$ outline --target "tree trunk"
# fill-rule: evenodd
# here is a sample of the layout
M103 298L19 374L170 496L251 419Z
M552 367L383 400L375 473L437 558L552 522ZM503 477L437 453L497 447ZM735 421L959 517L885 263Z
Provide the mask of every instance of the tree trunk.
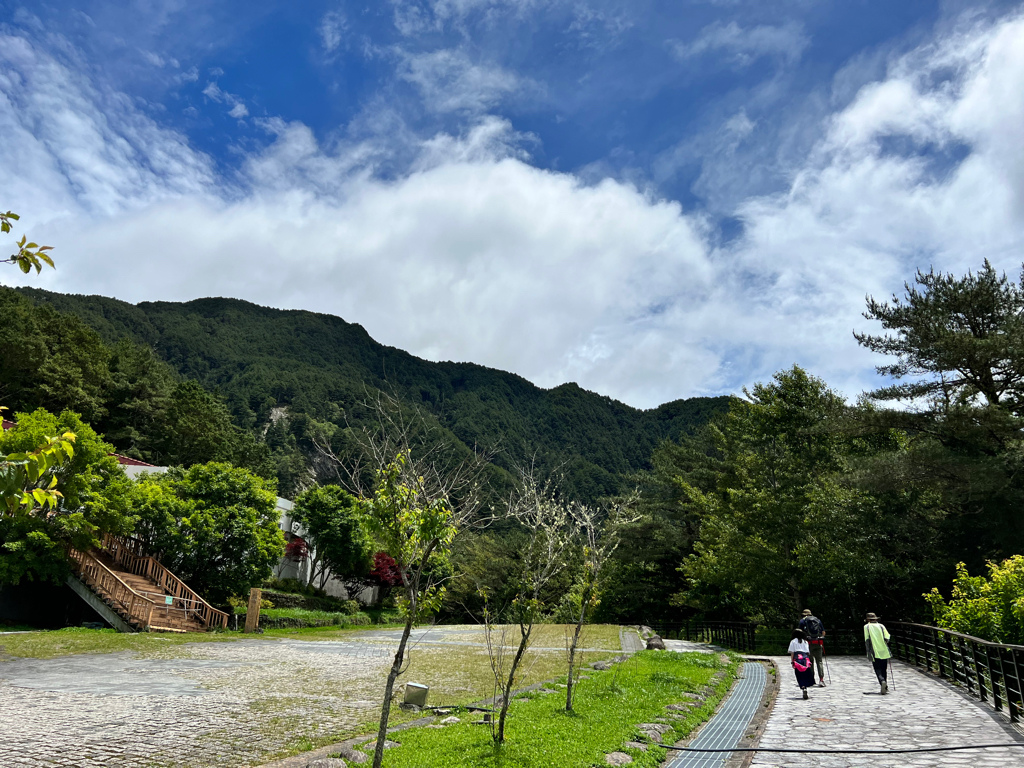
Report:
M574 670L575 658L580 635L586 614L586 609L592 595L592 590L588 589L582 597L581 602L581 611L577 620L569 650L566 707L566 711L573 712Z
M503 691L503 699L499 717L498 729L496 739L499 744L504 742L504 731L507 713L510 704L515 682L515 675L526 649L532 629L532 622L525 631L520 625L521 639L516 654L512 662L505 691Z
M387 680L373 761L373 768L381 768L390 712L391 701L395 682L401 672L405 651L411 632L415 615L415 602L413 602L404 627L399 647L396 653Z
M577 622L569 652L567 688L566 711L571 712L573 710L574 672L574 665L577 646L583 622L581 614L581 619Z

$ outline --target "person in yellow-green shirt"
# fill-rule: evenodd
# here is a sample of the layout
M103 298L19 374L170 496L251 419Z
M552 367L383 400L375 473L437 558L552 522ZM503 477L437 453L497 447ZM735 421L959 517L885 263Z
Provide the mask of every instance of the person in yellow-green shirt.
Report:
M872 662L875 673L880 685L880 694L885 696L888 692L887 677L888 666L891 655L888 645L890 635L885 626L878 621L878 617L873 613L867 613L866 618L867 622L864 626L864 636L867 655Z

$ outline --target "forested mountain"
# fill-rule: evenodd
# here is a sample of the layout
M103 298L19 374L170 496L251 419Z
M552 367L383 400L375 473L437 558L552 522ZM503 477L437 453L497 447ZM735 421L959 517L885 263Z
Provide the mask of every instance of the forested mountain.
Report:
M293 493L311 481L312 434L333 434L361 420L360 405L382 389L408 404L420 407L463 444L497 450L495 463L507 467L536 458L543 467L565 466L572 491L587 500L619 491L626 476L649 465L654 448L664 439L678 440L728 408L729 397L682 399L645 412L568 383L546 391L516 375L468 363L430 362L374 341L362 327L330 315L265 308L235 299L211 298L182 303L146 302L135 305L106 297L57 294L36 289L19 289L16 293L59 312L46 317L75 316L96 332L107 346L123 352L150 349L181 378L195 381L223 398L236 428L267 445L284 494ZM152 437L129 445L115 432L107 436L119 447L156 461L172 461L167 451L161 454ZM178 419L191 419L187 402L178 404ZM195 399L199 393L178 393ZM252 444L243 449L253 455Z

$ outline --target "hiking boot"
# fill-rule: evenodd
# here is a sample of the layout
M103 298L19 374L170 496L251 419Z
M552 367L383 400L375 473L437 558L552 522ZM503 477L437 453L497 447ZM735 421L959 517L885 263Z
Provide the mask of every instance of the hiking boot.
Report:
M805 700L809 699L809 696L806 688L804 688L803 690L802 688L803 698Z
M817 683L817 687L826 687L826 685L824 681L820 681Z
M887 682L882 682L881 685L881 692L880 690L881 695L885 695L888 693L888 689Z

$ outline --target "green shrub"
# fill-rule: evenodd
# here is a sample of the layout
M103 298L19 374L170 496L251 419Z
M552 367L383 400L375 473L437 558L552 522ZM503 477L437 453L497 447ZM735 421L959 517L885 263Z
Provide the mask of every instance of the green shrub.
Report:
M947 603L937 589L923 595L932 608L935 625L991 641L1012 644L1024 644L1024 556L1018 555L998 563L988 562L989 577L970 575L964 562L957 565L950 601Z

